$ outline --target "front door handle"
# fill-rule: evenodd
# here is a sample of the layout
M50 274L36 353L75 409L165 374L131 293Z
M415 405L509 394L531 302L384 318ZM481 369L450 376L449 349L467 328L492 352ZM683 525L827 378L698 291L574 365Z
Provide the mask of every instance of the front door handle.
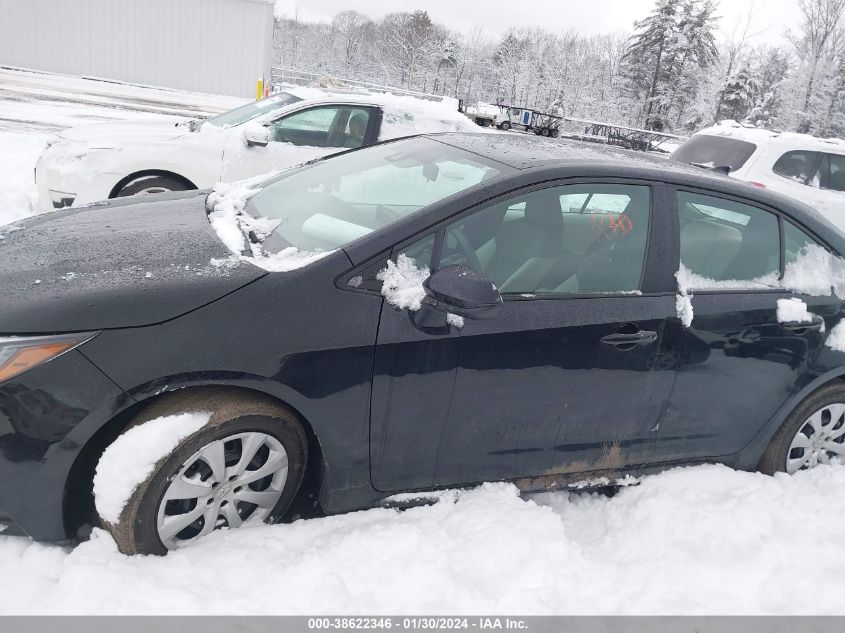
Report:
M610 345L625 350L632 349L636 346L649 344L655 342L659 336L656 331L650 331L640 330L634 333L618 333L606 335L600 339L602 343Z
M824 326L824 320L820 317L813 314L811 322L791 322L781 323L782 326L799 335L803 334L808 331L818 331Z

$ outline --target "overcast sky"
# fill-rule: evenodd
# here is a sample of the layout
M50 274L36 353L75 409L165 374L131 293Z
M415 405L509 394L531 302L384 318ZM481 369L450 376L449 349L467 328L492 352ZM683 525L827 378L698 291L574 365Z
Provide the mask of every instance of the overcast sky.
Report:
M647 15L655 0L535 0L526 2L510 0L415 0L411 2L398 2L389 0L276 0L276 13L292 17L298 8L301 19L313 20L317 19L330 20L334 14L346 9L353 8L374 18L379 18L390 12L424 9L435 20L456 31L467 32L476 26L498 36L512 26L539 26L555 32L561 32L573 28L584 34L630 31L634 21ZM756 34L751 43L784 44L783 33L788 26L796 29L800 16L796 0L721 0L718 12L722 17L721 32L728 37L737 24L744 24L750 11L755 15L752 31Z

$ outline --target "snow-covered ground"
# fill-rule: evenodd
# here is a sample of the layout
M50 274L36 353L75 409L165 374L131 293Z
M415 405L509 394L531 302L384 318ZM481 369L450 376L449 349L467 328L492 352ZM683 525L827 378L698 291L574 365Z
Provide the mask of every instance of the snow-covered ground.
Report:
M674 470L621 489L616 496L556 493L522 499L510 484L489 484L467 492L444 494L436 505L405 510L377 509L274 526L261 525L213 533L194 546L160 557L120 556L107 532L96 531L92 539L73 550L33 543L23 538L0 537L0 613L335 614L488 614L693 614L843 614L845 542L839 536L845 517L845 468L822 467L790 477L735 472L717 465Z
M97 530L91 540L73 549L34 543L25 538L0 536L0 613L122 613L249 614L272 613L456 613L845 614L842 527L845 522L845 467L823 467L791 477L734 472L719 465L674 470L625 487L613 497L584 493L551 493L521 499L513 485L489 484L470 491L441 494L438 504L403 511L378 509L275 526L262 525L214 533L196 545L161 558L120 556L107 533ZM48 136L64 126L103 120L189 116L233 107L231 99L0 70L0 225L30 215L33 165Z

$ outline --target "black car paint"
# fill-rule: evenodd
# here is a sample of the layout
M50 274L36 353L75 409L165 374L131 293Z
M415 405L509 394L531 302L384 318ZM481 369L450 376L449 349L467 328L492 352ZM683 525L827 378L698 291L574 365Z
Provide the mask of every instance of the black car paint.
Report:
M803 205L700 170L582 145L561 144L567 154L555 160L556 142L480 135L447 135L433 137L513 166L501 176L394 223L301 270L268 274L245 263L218 277L179 273L185 296L165 292L167 299L144 301L146 277L122 276L119 286L129 300L100 304L103 285L93 284L90 313L70 299L48 303L21 280L20 272L42 270L34 263L2 264L3 306L0 331L6 334L70 330L83 324L104 330L80 348L0 385L0 420L12 420L0 437L0 515L37 540L73 538L74 521L67 519L82 502L85 448L117 433L131 413L164 392L208 384L263 392L295 408L316 439L322 457L321 506L330 513L372 506L396 491L514 478L534 487L605 472L620 473L655 463L672 464L711 460L751 470L784 417L811 391L845 373L842 354L823 347L818 331L793 331L777 323L772 308L784 292L697 292L693 328L682 328L675 312L678 228L673 186L701 188L782 211L838 253L845 252L845 238ZM641 296L574 296L536 300L508 296L498 317L433 334L415 327L408 313L385 304L370 279L401 246L436 230L447 220L505 193L556 181L634 181L652 186L654 209ZM73 227L73 216L133 221L132 238L146 244L115 264L132 267L143 253L169 266L184 257L190 266L229 254L212 240L200 199L186 195L84 208L38 218L0 244L0 253L39 254L38 239L45 239L45 251ZM762 396L716 384L726 359L739 365L734 376L754 376L763 382ZM629 351L601 344L601 338L633 328L656 332L656 339ZM838 298L805 297L809 306L824 316L829 329L841 318ZM106 254L111 232L92 234L88 249L100 240ZM47 262L53 276L65 273L62 260ZM714 409L727 418L708 425L707 412ZM196 253L179 245L186 238L200 246ZM166 239L174 217L182 230ZM697 381L719 390L717 399Z
M0 312L0 335L83 331L146 325L171 319L210 302L265 274L263 270L232 257L209 224L205 212L205 192L190 191L144 203L144 198L132 198L38 216L17 224L20 228L3 239L0 275L2 280L3 306Z

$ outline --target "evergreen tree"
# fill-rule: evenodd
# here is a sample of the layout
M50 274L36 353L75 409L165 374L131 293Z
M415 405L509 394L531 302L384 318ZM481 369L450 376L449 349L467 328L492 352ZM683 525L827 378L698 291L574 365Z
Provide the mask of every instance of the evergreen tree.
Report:
M647 129L664 129L680 122L690 102L696 98L698 82L694 80L698 73L712 66L719 59L715 43L715 30L716 26L715 5L712 0L658 0L651 14L643 20L635 23L635 30L623 59L630 92L641 104L639 119Z
M739 121L745 118L754 105L760 89L759 82L748 66L743 66L737 73L727 81L723 91L723 96L718 118Z

